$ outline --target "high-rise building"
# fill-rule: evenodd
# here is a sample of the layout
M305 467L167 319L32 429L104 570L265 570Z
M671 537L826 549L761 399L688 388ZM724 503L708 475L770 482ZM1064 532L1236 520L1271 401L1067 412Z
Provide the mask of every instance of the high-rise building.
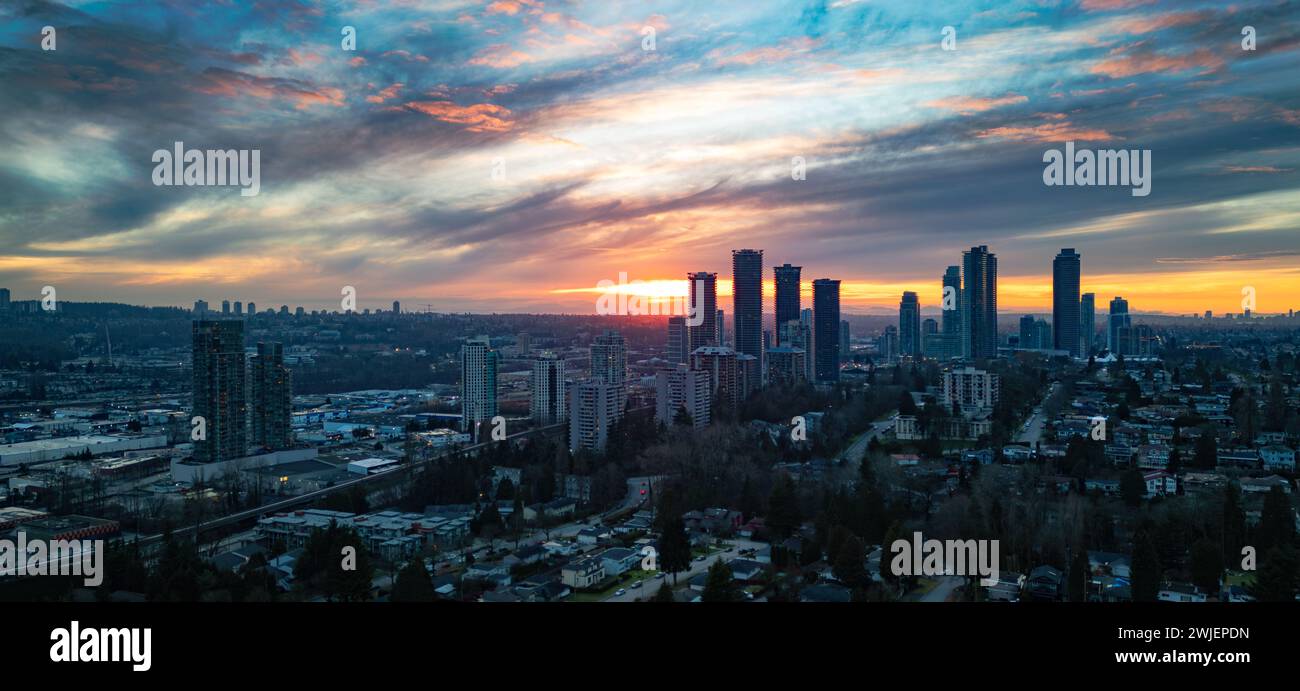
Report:
M733 302L734 348L738 353L745 354L761 359L762 355L762 329L763 303L762 294L763 272L763 250L741 249L732 251L733 273Z
M621 415L623 387L602 381L590 380L576 384L571 390L569 420L569 440L570 450L575 453L581 450L601 452L606 448L609 432Z
M196 319L200 319L206 316L209 311L209 305L205 300L199 300L194 301L193 314Z
M741 400L742 392L742 379L738 370L737 356L734 350L726 347L709 346L698 348L692 352L690 368L708 373L711 380L711 392L721 405L734 410Z
M1107 346L1112 354L1125 354L1121 342L1119 329L1131 327L1128 301L1117 296L1110 303L1108 318L1108 331Z
M945 360L961 356L962 347L961 270L959 266L948 266L942 280L942 334L944 342L944 352L942 356Z
M716 332L715 343L720 346L727 345L726 341L724 324L725 324L725 311L720 309L716 311L716 318L715 322L717 331Z
M1080 299L1081 265L1080 255L1071 248L1063 248L1053 261L1053 317L1052 321L1053 349L1067 351L1074 357L1080 356Z
M233 314L237 316L242 316L243 312L243 306L241 301L235 301L233 304Z
M943 335L939 333L938 321L932 318L927 318L922 321L921 337L922 347L922 354L928 358L939 359L944 357L945 348L945 344Z
M551 425L566 420L568 411L568 401L566 393L565 362L553 353L545 352L532 361L532 371L530 391L530 415L538 425Z
M499 361L499 353L492 348L488 336L478 336L467 341L461 348L461 383L462 431L469 433L474 441L480 441L480 431L486 431L481 425L488 424L498 414L497 401L497 384Z
M1033 315L1026 315L1020 316L1018 335L1019 347L1023 349L1037 349L1035 330L1035 320Z
M231 311L231 304L229 300L222 300L222 315L229 315Z
M690 306L694 320L701 323L689 327L690 340L687 348L692 352L695 348L719 344L718 335L720 327L718 322L716 273L702 272L688 273ZM697 310L703 314L693 314Z
M982 359L995 357L997 353L997 256L989 252L987 246L977 246L963 253L962 328L962 356L971 359Z
M885 327L881 334L877 340L877 349L880 360L885 362L899 358L899 337L897 327L890 325Z
M708 372L701 370L692 370L684 363L673 369L660 370L656 374L656 421L668 426L675 424L680 411L684 410L690 417L694 429L706 426L711 422L712 380Z
M247 424L246 373L243 322L235 320L195 320L192 325L193 401L194 416L201 417L204 435L194 441L194 459L200 463L217 462L246 456L248 444Z
M839 356L842 361L847 361L851 360L851 328L847 320L841 320L838 334L839 342Z
M518 351L523 354L527 354L531 349L531 335L527 332L521 332L516 335L515 342L515 346Z
M0 288L0 311L8 311L10 306L11 298L10 290L6 288Z
M627 393L626 372L627 344L620 332L613 330L609 330L594 338L590 350L590 359L591 363L590 376L592 381L606 383L617 389L614 393L617 399L617 411L620 416L625 409Z
M911 291L905 291L902 295L899 307L899 350L901 355L906 356L917 357L921 355L921 329L920 306L917 294Z
M247 306L247 314L251 316L256 314L256 306L254 302L250 301Z
M815 381L820 382L837 382L839 378L839 353L840 297L840 281L824 278L813 281L813 313L814 363Z
M807 380L806 352L803 348L786 345L780 345L767 350L767 377L770 384L793 384Z
M790 321L795 321L799 319L801 302L800 293L800 281L801 267L788 264L774 267L775 285L775 328L774 333L779 336L783 324Z
M394 315L401 314L401 306L400 301L394 300L392 304L392 311Z
M943 376L943 395L942 402L950 410L955 404L964 409L983 410L992 409L998 402L1000 390L1000 375L969 367L946 371Z
M1096 337L1096 310L1094 293L1085 293L1081 296L1080 307L1080 355L1084 357L1092 354Z
M688 362L689 348L689 334L686 324L686 317L676 316L668 318L668 333L665 358L672 363L682 364Z
M1050 350L1054 348L1053 330L1051 324L1041 318L1033 322L1035 347L1042 350Z
M292 380L291 371L284 363L282 344L277 342L258 342L257 354L250 359L251 440L254 446L274 450L291 448L293 442L292 423Z

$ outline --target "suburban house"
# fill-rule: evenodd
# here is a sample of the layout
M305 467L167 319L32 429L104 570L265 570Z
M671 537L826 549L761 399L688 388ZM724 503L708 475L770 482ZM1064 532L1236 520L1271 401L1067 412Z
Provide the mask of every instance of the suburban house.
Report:
M636 550L620 547L608 549L596 556L602 563L607 577L616 577L639 566L642 557Z
M1062 572L1052 566L1044 565L1035 568L1031 571L1027 580L1027 590L1031 599L1052 601L1060 599L1063 577Z
M1265 446L1259 450L1259 455L1265 469L1272 470L1294 471L1296 467L1295 451L1287 447L1279 445Z
M1177 488L1177 481L1176 477L1162 470L1144 473L1143 477L1146 487L1147 496L1163 496L1176 494Z
M561 579L563 584L574 589L584 589L593 587L603 581L606 577L605 567L601 560L594 558L582 558L565 565L561 571Z

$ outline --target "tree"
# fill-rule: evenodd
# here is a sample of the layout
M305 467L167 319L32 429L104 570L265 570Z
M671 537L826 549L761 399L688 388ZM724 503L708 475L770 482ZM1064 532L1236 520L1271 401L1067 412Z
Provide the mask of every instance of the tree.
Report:
M1192 465L1199 469L1214 469L1217 464L1217 442L1213 431L1208 429L1202 429L1201 433L1196 442Z
M1121 476L1120 485L1120 492L1125 504L1131 507L1137 507L1141 505L1142 498L1146 495L1147 487L1144 479L1141 473L1136 470L1128 470Z
M1266 554L1251 590L1251 594L1258 600L1268 602L1294 602L1297 591L1300 590L1300 564L1295 549L1289 545L1283 545L1274 548Z
M864 546L861 540L855 536L849 536L840 547L831 571L836 579L849 588L861 588L866 586L868 582L868 576L865 566L866 555Z
M1135 602L1152 602L1157 600L1161 585L1162 571L1156 546L1147 529L1144 527L1139 529L1134 539L1131 569L1131 589L1132 597Z
M1202 539L1192 546L1190 558L1191 577L1193 584L1205 592L1211 594L1217 594L1220 589L1223 566L1223 556L1214 542L1208 539Z
M1091 567L1086 549L1078 548L1071 562L1068 584L1068 597L1071 602L1082 602L1086 600L1087 585L1091 575Z
M692 417L684 406L679 406L673 418L673 423L675 426L686 427L693 427L694 423Z
M421 558L413 558L398 572L391 598L391 602L433 602L436 598L436 594L431 578Z
M716 559L708 569L704 591L701 596L702 602L736 602L739 597L730 567L725 564L722 559Z
M295 567L295 579L305 588L321 592L330 602L337 598L345 602L366 600L370 597L373 568L369 554L359 536L350 528L341 528L334 520L326 529L314 532L307 540L302 554Z
M1234 558L1240 555L1246 539L1246 517L1241 503L1239 486L1234 482L1229 482L1224 490L1222 517L1223 532L1223 557L1225 561L1230 557Z
M675 601L672 590L666 582L663 582L657 592L652 601L657 602L673 602Z
M688 570L690 566L691 550L684 522L681 517L677 516L668 521L660 539L658 559L662 570L673 575L674 585L677 581L677 574L682 571Z
M789 536L801 523L801 516L793 483L788 475L783 475L775 481L768 503L769 507L767 519L767 525L775 535L782 537Z
M1257 541L1260 552L1267 552L1274 546L1289 545L1295 540L1295 527L1290 499L1279 486L1274 486L1265 498L1262 509L1260 522L1257 529Z

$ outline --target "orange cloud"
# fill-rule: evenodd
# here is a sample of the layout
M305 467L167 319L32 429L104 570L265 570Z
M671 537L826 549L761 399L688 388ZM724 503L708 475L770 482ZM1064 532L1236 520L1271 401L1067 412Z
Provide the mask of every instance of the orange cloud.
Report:
M964 114L983 112L1003 106L1027 102L1028 97L1018 94L1008 94L1003 96L990 98L955 96L929 101L923 104L928 107L949 110Z
M1117 138L1103 129L1077 127L1067 121L1060 121L1031 126L1005 126L979 131L976 136L982 138L992 138L1022 141L1057 142L1074 141L1109 141Z
M378 94L366 97L367 102L379 104L396 97L405 84L402 83L396 83L378 92Z
M440 121L456 124L466 125L468 130L478 132L501 132L508 131L514 125L511 111L499 105L484 103L462 106L449 101L419 101L405 103L402 107L408 110L421 113Z
M1194 52L1180 55L1143 54L1125 55L1105 60L1093 66L1089 71L1095 74L1102 74L1114 78L1122 78L1139 74L1163 72L1182 72L1196 69L1201 73L1215 72L1224 65L1223 59L1206 49L1199 49Z
M513 68L522 64L536 61L533 57L520 51L515 50L507 44L497 44L486 49L469 60L469 64L497 68Z

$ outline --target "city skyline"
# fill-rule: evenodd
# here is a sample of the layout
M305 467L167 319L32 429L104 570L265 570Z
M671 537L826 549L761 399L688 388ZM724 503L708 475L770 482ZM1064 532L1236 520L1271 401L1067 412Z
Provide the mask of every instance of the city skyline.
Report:
M343 286L356 286L361 305L434 303L440 311L583 312L592 286L612 276L674 281L702 265L720 269L737 241L841 279L844 312L887 311L907 289L930 304L932 270L975 240L998 249L1005 309L1044 309L1051 304L1048 260L1063 245L1089 256L1088 290L1169 314L1236 311L1242 286L1255 287L1259 313L1285 311L1300 282L1294 241L1300 209L1294 153L1300 138L1295 22L1283 4L1260 1L1233 5L1097 2L982 6L841 2L796 13L776 2L722 11L673 1L642 11L510 1L382 7L196 8L186 16L143 6L127 21L106 5L48 6L31 14L2 10L0 102L6 106L0 228L0 282L24 298L51 284L66 299L178 305L224 293L262 304L330 305ZM1149 150L1154 165L1151 196L1133 197L1125 190L1043 185L1043 153L1069 144ZM260 192L155 186L151 154L177 145L260 150ZM60 28L58 50L40 50L44 25ZM1260 27L1257 50L1242 49L1245 23ZM341 26L358 29L356 51L340 47ZM955 26L953 51L942 48L944 26Z

